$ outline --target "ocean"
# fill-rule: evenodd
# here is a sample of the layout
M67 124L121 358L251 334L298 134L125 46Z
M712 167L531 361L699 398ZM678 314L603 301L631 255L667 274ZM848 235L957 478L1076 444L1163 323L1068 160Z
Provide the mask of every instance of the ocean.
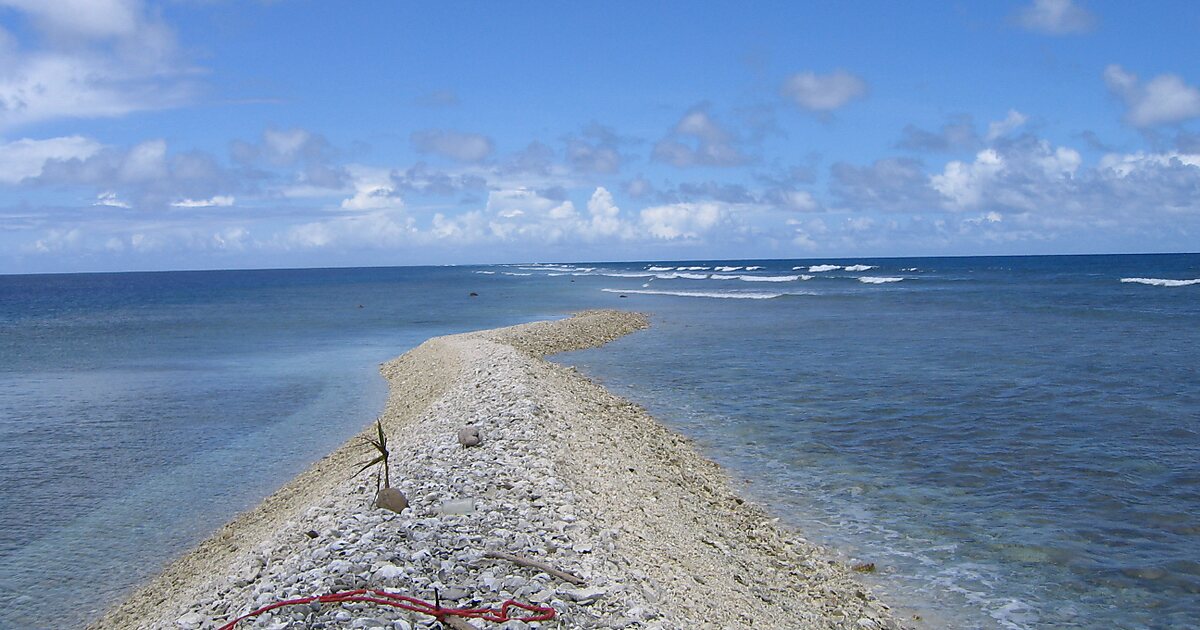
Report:
M728 469L743 492L808 537L855 563L873 562L877 570L862 576L883 598L932 627L1032 628L1037 627L1184 628L1200 617L1200 340L1200 255L1163 255L594 263L445 267L0 276L0 598L0 628L55 628L83 623L166 563L369 423L381 409L386 392L377 365L431 336L553 317L583 308L618 307L653 313L653 328L599 349L555 356L645 407Z

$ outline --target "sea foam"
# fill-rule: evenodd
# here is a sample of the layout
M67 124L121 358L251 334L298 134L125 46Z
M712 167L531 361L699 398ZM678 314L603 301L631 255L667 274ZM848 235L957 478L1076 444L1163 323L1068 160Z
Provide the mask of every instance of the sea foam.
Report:
M743 276L738 276L741 280L751 282L791 282L801 279L800 275L765 276L760 276L742 275Z
M831 271L842 269L842 266L838 265L815 265L808 267L808 271L815 273ZM793 268L797 270L801 268L799 268Z
M881 284L899 282L905 279L902 277L859 277L858 280L863 283L872 284Z
M1179 287L1200 284L1200 278L1186 280L1151 278L1133 277L1131 278L1121 278L1119 282L1126 283L1134 283L1166 287Z
M859 264L844 267L844 271L855 272L859 272L877 268L877 266L871 265Z
M693 297L727 299L769 299L781 297L786 294L780 293L756 292L716 292L694 291L667 291L635 289L631 290L605 288L601 291L612 293L627 294L660 295L686 297Z

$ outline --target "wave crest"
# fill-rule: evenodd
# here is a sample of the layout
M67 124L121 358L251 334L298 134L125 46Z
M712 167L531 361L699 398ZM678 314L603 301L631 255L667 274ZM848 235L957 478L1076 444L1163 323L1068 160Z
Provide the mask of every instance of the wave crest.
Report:
M1133 278L1121 278L1119 282L1126 283L1133 283L1144 284L1153 286L1172 287L1188 286L1200 284L1200 278L1186 280L1153 278L1131 277Z

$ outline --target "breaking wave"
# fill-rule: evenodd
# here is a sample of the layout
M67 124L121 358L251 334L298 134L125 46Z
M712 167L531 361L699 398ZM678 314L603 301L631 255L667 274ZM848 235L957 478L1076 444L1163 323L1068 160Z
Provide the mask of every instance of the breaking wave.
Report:
M859 277L858 280L863 283L872 284L880 284L900 282L905 279L902 277Z
M1170 279L1150 278L1132 277L1134 278L1121 278L1119 282L1126 283L1136 283L1154 286L1171 287L1176 287L1194 285L1200 284L1200 278L1185 280Z

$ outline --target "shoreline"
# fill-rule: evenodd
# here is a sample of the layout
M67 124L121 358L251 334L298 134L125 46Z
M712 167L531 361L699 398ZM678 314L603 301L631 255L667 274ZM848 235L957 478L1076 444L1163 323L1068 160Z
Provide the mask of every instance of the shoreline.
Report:
M761 508L737 496L726 473L640 407L605 390L571 369L542 360L545 355L597 346L648 326L644 315L614 311L588 311L571 318L434 338L380 368L389 385L389 398L380 417L394 455L390 475L411 505L399 515L372 507L374 483L371 473L353 475L370 450L360 442L372 425L178 559L91 625L95 628L214 628L257 607L284 599L353 588L375 588L427 598L433 588L456 606L496 604L508 598L554 607L559 617L539 627L754 628L897 628L901 625L833 555L800 539ZM237 625L241 628L326 623L326 627L430 627L433 618L360 603L317 607L293 606ZM586 586L571 585L538 571L483 556L488 552L512 553L541 560L585 578ZM484 444L468 449L457 444L457 431L468 423L481 429Z

